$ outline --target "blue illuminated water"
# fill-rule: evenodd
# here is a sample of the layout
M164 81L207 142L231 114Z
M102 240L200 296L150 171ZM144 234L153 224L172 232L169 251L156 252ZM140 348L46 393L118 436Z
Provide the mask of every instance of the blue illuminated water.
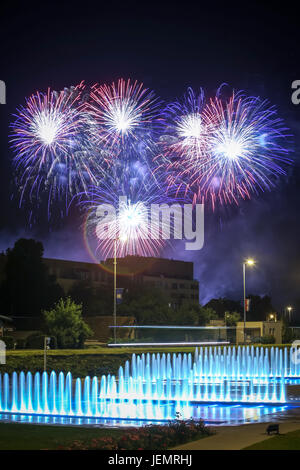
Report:
M147 409L145 407L143 417L136 410L132 409L129 418L107 418L43 415L14 413L0 413L0 421L16 422L23 423L72 426L101 427L116 427L143 426L146 424L164 424L167 420L175 418L177 411L182 419L202 419L207 424L216 426L229 425L234 425L267 421L274 419L278 420L277 416L285 414L291 408L286 405L239 405L219 404L195 404L176 407L176 403L172 405L154 404L150 415L147 414Z
M205 419L205 410L219 416L217 420L222 420L221 414L234 414L233 405L242 405L243 409L260 417L269 406L248 407L254 404L276 406L286 404L287 400L286 387L287 377L290 382L300 376L300 366L293 363L293 350L273 348L268 349L251 347L241 348L215 348L196 349L194 354L143 354L139 356L133 354L131 360L119 368L118 376L111 375L73 380L71 373L66 374L53 371L33 374L24 372L0 375L0 415L45 416L54 418L97 419L108 419L146 421L162 421L174 419L177 413L183 418L198 417L194 414Z

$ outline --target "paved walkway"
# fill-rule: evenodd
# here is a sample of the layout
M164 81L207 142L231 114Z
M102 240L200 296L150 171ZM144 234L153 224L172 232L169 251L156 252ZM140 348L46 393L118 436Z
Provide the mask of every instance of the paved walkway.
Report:
M215 435L179 446L173 449L180 450L239 450L251 445L269 438L265 432L269 423L259 423L257 424L249 424L238 426L229 426L211 427L216 433ZM300 429L300 419L295 418L295 419L283 421L278 421L280 425L280 433L283 434ZM274 420L270 424L274 424Z

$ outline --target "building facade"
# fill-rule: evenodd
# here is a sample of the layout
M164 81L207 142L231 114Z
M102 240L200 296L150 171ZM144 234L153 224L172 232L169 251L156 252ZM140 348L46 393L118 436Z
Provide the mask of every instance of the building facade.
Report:
M250 321L245 323L245 337L246 343L250 343L262 337L267 336L273 336L277 345L282 343L282 321ZM244 322L238 322L236 332L236 340L237 344L244 342Z
M126 288L131 283L138 285L142 285L162 290L169 296L172 306L176 307L183 302L199 304L199 282L193 278L193 263L189 262L159 258L132 256L125 256L127 257L117 259L117 286ZM108 259L97 264L92 263L62 260L45 258L44 261L48 267L50 273L56 276L58 282L63 288L67 292L73 284L79 281L87 281L96 286L103 286L112 285L113 281L113 259Z

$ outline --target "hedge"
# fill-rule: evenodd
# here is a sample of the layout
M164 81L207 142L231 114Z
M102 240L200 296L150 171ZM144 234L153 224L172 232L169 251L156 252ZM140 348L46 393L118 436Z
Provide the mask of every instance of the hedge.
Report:
M89 355L91 354L75 355L51 355L47 356L47 370L50 371L54 370L57 372L63 371L65 373L71 371L74 378L75 377L95 376L100 376L104 374L118 374L118 368L131 358L131 354L113 355ZM42 354L7 355L6 365L0 365L0 373L4 373L6 372L10 374L15 371L18 372L24 371L25 372L30 371L34 373L38 371L42 373L44 365L44 359Z

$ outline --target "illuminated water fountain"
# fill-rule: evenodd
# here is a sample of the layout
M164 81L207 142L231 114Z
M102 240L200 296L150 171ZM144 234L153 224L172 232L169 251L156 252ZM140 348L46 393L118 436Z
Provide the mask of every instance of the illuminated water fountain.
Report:
M133 354L131 362L126 361L125 366L119 368L118 376L110 375L105 376L73 380L70 371L66 376L61 372L26 374L24 372L0 375L0 412L2 413L103 418L146 419L171 419L176 411L184 415L189 414L193 404L208 403L277 404L286 402L286 392L285 377L296 377L299 372L299 365L292 366L293 351L270 349L248 347L246 348L214 348L196 349L195 354L143 354L139 356Z
M194 382L201 382L207 379L227 379L240 380L251 379L294 378L300 377L300 361L295 361L294 357L297 353L297 349L292 347L280 349L276 347L267 348L248 346L246 347L213 347L196 349L194 355L190 354L166 354L143 354L137 357L133 354L131 362L131 376L136 379L141 376L144 381L149 378L156 379L160 377L165 378L169 377L175 380L180 380L189 378L192 372ZM129 364L125 364L125 372L129 377Z

